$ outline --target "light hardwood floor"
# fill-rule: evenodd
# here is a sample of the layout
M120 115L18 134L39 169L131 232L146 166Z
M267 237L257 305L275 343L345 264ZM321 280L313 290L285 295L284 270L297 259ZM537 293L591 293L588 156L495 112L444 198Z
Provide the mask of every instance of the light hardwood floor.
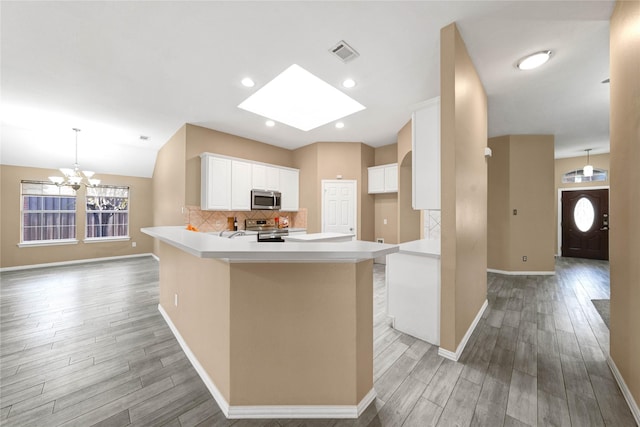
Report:
M384 272L383 266L375 266L374 378L378 399L356 420L226 420L158 313L158 264L151 257L2 273L0 296L0 424L4 426L130 426L267 426L272 427L421 426L636 426L605 360L609 332L589 300L609 297L608 262L558 259L555 276L505 276L489 273L489 306L458 363L437 356L437 348L391 329L386 322Z

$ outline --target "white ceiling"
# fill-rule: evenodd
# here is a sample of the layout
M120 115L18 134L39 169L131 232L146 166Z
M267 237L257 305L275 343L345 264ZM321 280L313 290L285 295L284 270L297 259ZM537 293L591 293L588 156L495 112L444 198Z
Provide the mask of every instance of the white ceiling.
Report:
M2 134L0 163L48 168L67 167L73 162L74 127L79 127L79 160L82 167L99 172L151 177L157 150L186 122L293 149L318 141L361 141L374 147L394 143L399 129L409 120L412 109L420 102L439 95L439 30L455 20L485 87L489 102L489 136L532 133L556 135L556 157L582 156L587 147L595 154L609 151L609 85L599 83L608 77L609 19L615 1L474 1L350 1L254 2L184 1L94 2L1 2L1 78ZM331 123L306 133L282 124L267 129L263 118L237 108L240 102L294 62L344 91L368 108L344 119L345 129L336 129ZM513 65L521 56L543 49L553 49L553 59L539 70L518 72ZM345 40L361 54L346 65L327 51L340 40ZM350 76L359 84L353 89L340 88L340 82ZM239 81L247 75L256 80L256 87L247 90ZM149 136L151 140L141 142L139 135Z

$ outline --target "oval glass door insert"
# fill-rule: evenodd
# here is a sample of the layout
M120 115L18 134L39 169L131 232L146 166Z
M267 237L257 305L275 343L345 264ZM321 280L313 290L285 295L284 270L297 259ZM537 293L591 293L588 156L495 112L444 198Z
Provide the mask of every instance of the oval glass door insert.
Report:
M590 200L585 197L581 197L575 205L573 214L575 223L579 230L583 232L590 230L593 224L595 217L595 211L593 205Z

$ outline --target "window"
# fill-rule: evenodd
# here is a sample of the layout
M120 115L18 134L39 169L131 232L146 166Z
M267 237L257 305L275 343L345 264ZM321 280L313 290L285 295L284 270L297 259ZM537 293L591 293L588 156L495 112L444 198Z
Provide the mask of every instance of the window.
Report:
M589 177L585 177L582 169L570 171L564 174L562 178L562 183L570 183L593 182L598 182L607 181L608 177L608 174L606 170L598 169L594 168L593 175Z
M22 205L21 225L22 229L21 238L22 243L49 243L69 241L75 241L76 235L76 195L74 190L67 186L58 186L50 183L30 181L21 181L21 188Z
M585 232L590 230L594 222L595 215L595 211L593 205L590 200L585 197L581 197L576 204L574 208L574 220L577 227L580 231Z
M86 188L86 239L101 239L128 238L129 224L129 187L101 186Z

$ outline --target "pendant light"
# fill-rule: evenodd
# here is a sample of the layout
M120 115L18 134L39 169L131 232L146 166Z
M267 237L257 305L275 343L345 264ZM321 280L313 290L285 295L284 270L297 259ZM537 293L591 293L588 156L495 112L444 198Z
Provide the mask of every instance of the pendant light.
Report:
M99 185L101 181L98 179L93 179L94 171L81 171L78 161L78 134L81 130L77 128L73 128L75 135L75 163L73 164L73 168L60 168L60 170L65 177L55 176L50 176L48 180L59 186L70 186L76 191L83 185L91 187Z
M583 171L583 176L586 177L592 177L593 175L593 166L591 165L589 159L590 161L589 153L592 149L584 149L587 153L587 164L584 166Z

